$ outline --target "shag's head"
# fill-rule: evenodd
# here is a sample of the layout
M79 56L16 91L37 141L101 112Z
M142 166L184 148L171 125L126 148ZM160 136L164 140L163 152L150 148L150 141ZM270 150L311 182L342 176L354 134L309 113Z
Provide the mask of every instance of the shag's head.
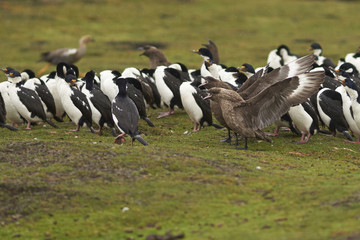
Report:
M351 78L348 77L343 80L341 82L344 87L347 87L356 91L358 91L357 85L355 83Z
M26 69L22 71L21 74L22 78L25 80L26 80L30 79L35 78L35 74L32 70L28 69Z
M84 78L81 79L84 80L86 83L86 90L87 88L90 92L93 88L94 80L95 76L95 72L92 70L91 70L85 74Z
M76 83L77 79L75 75L71 73L69 74L67 74L65 78L65 81L71 86L72 86Z
M205 59L212 59L213 57L209 49L205 48L201 48L197 50L192 50L192 52L196 53L203 57Z
M242 65L242 66L237 69L244 72L247 72L255 74L255 72L254 68L251 64L245 63L243 64Z
M8 75L10 78L14 78L21 77L21 74L17 71L13 69L9 71Z
M284 45L280 45L277 49L277 50L276 54L280 56L282 56L282 52L285 51L289 54L290 52L289 48L287 47L289 46L287 46L283 44Z
M312 43L310 46L309 50L322 50L322 48L320 44L315 42L316 43Z
M358 74L358 72L355 66L352 64L348 62L343 63L340 67L339 66L338 73L341 75L345 77L348 76L352 76L356 74Z
M2 68L2 70L5 74L7 77L11 71L14 70L13 68L9 67L4 67L6 68Z
M120 76L113 79L114 83L118 86L119 90L119 93L117 93L121 96L125 96L127 93L127 79Z
M17 84L23 81L21 77L21 76L20 72L17 71L13 69L9 71L8 78L11 82Z
M69 68L70 68L69 65L64 62L59 62L61 63L57 64L56 71L57 76L61 78L65 79L65 75L66 75Z

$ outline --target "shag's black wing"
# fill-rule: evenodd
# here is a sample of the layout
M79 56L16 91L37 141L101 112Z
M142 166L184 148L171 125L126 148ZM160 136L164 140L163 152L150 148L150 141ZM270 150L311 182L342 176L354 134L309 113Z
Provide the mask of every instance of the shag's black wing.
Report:
M195 93L193 93L194 98L197 104L201 109L203 113L203 120L207 122L210 126L212 123L212 114L209 100L204 100L203 98L208 94L196 87L195 88L197 92Z
M117 97L116 96L112 103L112 113L114 118L117 118L113 120L118 126L121 130L133 138L134 136L138 134L138 128L139 114L136 106L134 102L128 97L120 97L122 98Z
M41 99L45 104L47 106L47 110L55 116L56 114L56 109L55 102L53 96L46 85L39 84L35 84L35 89Z
M342 101L341 94L333 90L328 89L330 90L323 91L318 97L319 97L319 104L323 112L331 118L333 122L337 123L336 125L341 128L340 129L336 129L341 132L346 130L348 129L348 125L343 113L342 105ZM329 127L332 128L332 126Z
M0 93L0 123L5 123L6 121L6 111L4 102L1 92Z
M146 112L146 108L143 95L141 91L132 84L128 82L127 87L127 93L129 97L135 104L138 110L140 117L145 117L147 116Z
M102 116L105 121L109 126L109 127L113 127L114 125L113 119L111 113L111 103L109 99L101 90L97 88L93 88L90 93L94 96L90 98L90 99L95 108L100 112Z
M170 68L166 68L164 71L165 74L164 79L163 77L165 83L169 88L172 92L174 96L174 101L173 99L174 104L181 108L183 108L183 106L181 100L180 89L179 91L180 86L183 81L181 79L180 73L178 70Z
M31 118L36 116L43 120L47 119L46 118L45 112L42 104L40 98L37 93L33 90L21 86L19 87L20 91L17 91L19 98L31 114Z
M76 88L72 88L70 89L74 92L73 93L70 97L73 103L80 111L83 115L87 122L88 121L90 124L92 121L92 112L88 101L86 97L86 95Z

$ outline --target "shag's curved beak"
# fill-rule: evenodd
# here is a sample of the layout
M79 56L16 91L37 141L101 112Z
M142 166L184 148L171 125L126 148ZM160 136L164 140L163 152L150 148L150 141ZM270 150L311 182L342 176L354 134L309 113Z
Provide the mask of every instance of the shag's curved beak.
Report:
M335 68L330 67L328 68L336 74L336 76L335 80L344 86L345 86L345 79L342 80L337 77L340 76L341 76L341 72L338 68L338 70L333 69Z
M335 74L337 75L335 76L339 76L342 75L341 70L339 69L335 70L334 68L330 66L329 69L331 71Z
M238 69L238 70L243 72L247 72L247 71L245 66L241 66L236 68Z
M199 53L199 50L191 50L191 52L195 53Z
M209 65L210 67L213 63L214 65L214 61L210 59L206 59L205 61L210 64Z
M344 80L337 80L344 86L346 86L345 82L345 78Z

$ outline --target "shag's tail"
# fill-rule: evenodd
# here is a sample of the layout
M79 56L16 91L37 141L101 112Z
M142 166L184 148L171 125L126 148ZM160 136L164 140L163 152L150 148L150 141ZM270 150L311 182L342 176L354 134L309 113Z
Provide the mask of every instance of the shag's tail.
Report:
M155 127L155 126L149 118L145 117L143 119L145 120L150 127Z
M317 130L321 133L326 134L331 134L331 131L323 129L321 129Z
M216 129L220 129L224 128L224 127L218 124L214 123L213 123L210 125L216 128Z
M113 127L111 128L112 134L114 137L118 136L118 134L115 128Z
M18 129L10 125L6 124L0 124L1 127L4 127L12 131L17 131Z
M55 128L59 128L50 120L46 119L45 121L50 125Z
M60 118L55 115L54 116L53 118L58 122L63 122L63 119Z
M136 135L135 134L134 139L136 139L141 143L144 145L148 145L148 144L140 135Z
M96 131L92 128L94 127L90 126L89 127L91 133L96 133Z
M289 127L292 133L297 134L295 135L301 136L302 134L297 128L292 125L289 126Z
M346 138L351 141L354 141L349 132L347 131L343 131L343 133Z

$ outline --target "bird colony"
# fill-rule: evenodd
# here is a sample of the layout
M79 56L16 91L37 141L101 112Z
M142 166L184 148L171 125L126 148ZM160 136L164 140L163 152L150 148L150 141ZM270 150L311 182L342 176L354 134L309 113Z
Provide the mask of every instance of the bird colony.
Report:
M8 67L2 69L8 80L0 83L0 126L16 132L20 124L26 124L26 129L39 122L45 122L55 128L67 116L76 126L73 131L79 131L81 127L88 127L91 132L100 134L104 128L110 129L117 144L123 144L127 135L131 138L131 146L135 140L144 145L149 145L138 129L138 122L144 120L150 127L155 127L147 115L147 108L162 108L168 110L159 114L158 118L169 117L176 111L186 111L193 124L193 132L198 132L204 125L227 129L227 136L219 141L234 144L237 149L248 149L247 138L256 138L272 142L272 136L278 135L280 129L285 127L300 137L299 143L307 143L313 134L320 132L331 134L342 134L349 142L360 143L360 96L359 92L360 48L354 53L347 54L336 66L330 59L323 56L320 44L316 43L311 44L312 54L300 57L293 54L285 44L269 52L266 66L255 69L251 64L245 63L239 67L231 67L221 64L216 44L210 40L199 49L192 51L199 56L199 69L188 69L183 63L170 63L161 50L153 46L147 45L142 47L143 55L149 57L151 67L140 69L130 67L120 72L116 70L104 70L97 74L91 69L80 79L78 68L73 64L85 55L87 43L93 40L89 35L80 38L79 49L60 49L42 54L42 60L56 66L56 71L36 77L32 70L19 71ZM271 124L275 126L274 133L267 133L262 130Z

